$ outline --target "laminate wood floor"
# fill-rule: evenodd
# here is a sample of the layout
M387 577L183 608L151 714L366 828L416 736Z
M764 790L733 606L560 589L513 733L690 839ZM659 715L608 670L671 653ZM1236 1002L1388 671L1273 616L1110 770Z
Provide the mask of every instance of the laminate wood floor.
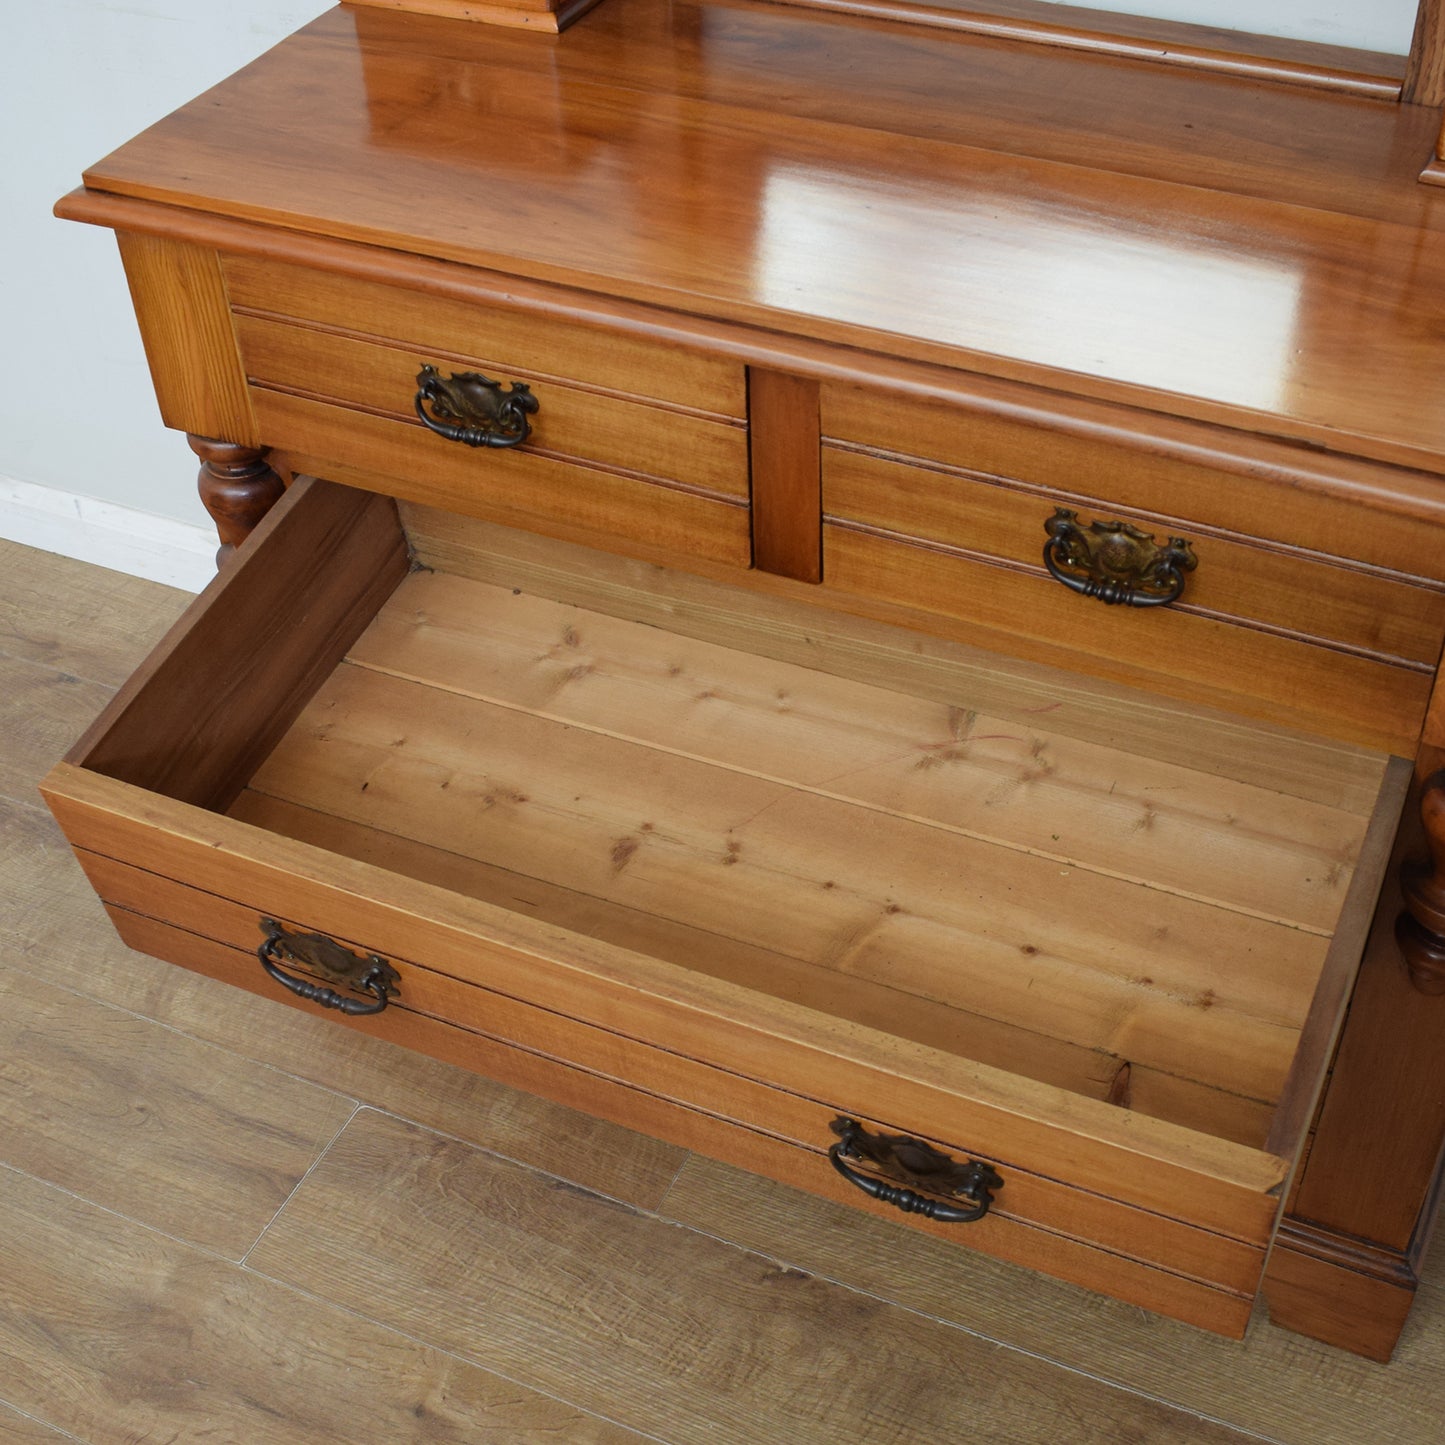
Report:
M184 605L183 594L0 541L0 1430L0 1442L377 1442L829 1442L1200 1442L1263 1439L1297 1445L1434 1445L1445 1436L1445 1279L1430 1271L1394 1364L1381 1368L1255 1322L1242 1345L1223 1341L744 1174L129 952L115 938L34 793L34 783Z

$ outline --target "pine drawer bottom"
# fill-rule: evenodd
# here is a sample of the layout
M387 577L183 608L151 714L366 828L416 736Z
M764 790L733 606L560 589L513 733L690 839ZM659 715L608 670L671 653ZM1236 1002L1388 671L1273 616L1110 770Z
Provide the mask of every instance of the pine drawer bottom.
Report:
M1378 892L1408 769L1343 749L1339 788L1317 775L1284 791L1054 732L1029 718L985 716L966 693L949 702L887 690L424 566L388 498L303 479L47 781L46 794L125 941L144 951L304 1008L340 1001L377 1012L337 1020L750 1169L1215 1330L1242 1332ZM288 929L384 959L386 983L348 988L303 945L257 948ZM846 1179L828 1158L841 1119L859 1123L842 1163L878 1200ZM886 1136L917 1141L892 1156L865 1143ZM937 1173L939 1155L983 1172Z

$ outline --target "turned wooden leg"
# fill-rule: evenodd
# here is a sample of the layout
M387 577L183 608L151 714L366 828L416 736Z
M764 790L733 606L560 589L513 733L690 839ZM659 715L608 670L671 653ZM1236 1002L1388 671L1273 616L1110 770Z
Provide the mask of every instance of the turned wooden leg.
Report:
M217 553L217 567L221 568L284 492L283 479L266 463L264 450L188 433L188 444L202 462L198 477L198 488L202 502L216 526L221 545Z
M1445 994L1445 770L1434 772L1424 783L1421 800L1421 816L1429 859L1411 859L1402 868L1401 881L1404 906L1396 925L1397 940L1413 985L1427 996Z
M1445 1122L1445 871L1445 770L1431 772L1413 793L1396 840L1396 865L1382 895L1313 1135L1266 1269L1264 1292L1274 1323L1377 1360L1389 1360L1408 1315L1437 1206Z

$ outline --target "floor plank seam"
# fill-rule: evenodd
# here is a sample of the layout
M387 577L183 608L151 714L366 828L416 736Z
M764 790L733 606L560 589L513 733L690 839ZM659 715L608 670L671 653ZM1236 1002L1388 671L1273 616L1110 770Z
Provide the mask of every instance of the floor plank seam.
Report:
M46 1430L50 1431L65 1440L76 1442L76 1445L91 1445L91 1442L56 1424L20 1407L0 1396L0 1406L11 1411L21 1419L28 1420Z
M481 1359L467 1356L403 1329L306 1289L283 1277L269 1274L251 1265L245 1265L247 1273L331 1311L383 1330L437 1355L468 1367L482 1370L491 1376L576 1411L581 1414L625 1431L642 1441L650 1441L657 1445L675 1445L669 1439L572 1401L541 1386L518 1378Z
M77 1191L39 1175L0 1160L0 1171L32 1181L69 1199L185 1248L194 1250L209 1258L234 1267L240 1262L216 1248L176 1234L110 1206L101 1203Z
M246 1269L251 1255L259 1246L270 1230L316 1169L320 1165L355 1118L366 1106L357 1100L349 1115L308 1166L239 1261L240 1268Z
M658 1205L650 1209L591 1187L577 1184L564 1176L514 1158L492 1148L417 1122L388 1110L362 1106L372 1112L547 1179L553 1179L668 1226L718 1243L743 1255L782 1269L793 1270L855 1296L867 1299L996 1347L1015 1355L1028 1358L1118 1391L1124 1395L1150 1401L1173 1411L1235 1431L1263 1445L1291 1445L1285 1441L1179 1405L1162 1397L1070 1365L1062 1361L974 1329L833 1277L672 1217L661 1211L687 1160L683 1160ZM359 1317L393 1331L396 1327L392 1323L358 1313ZM253 1273L262 1273L247 1264Z
M714 1241L783 1270L794 1271L810 1278L993 1346L1011 1355L1020 1356L1132 1397L1153 1402L1174 1412L1231 1430L1263 1445L1292 1445L1280 1437L1265 1434L1217 1416L1211 1416L1158 1395L1069 1364L1063 1360L1025 1347L870 1290L733 1240L712 1231L651 1211L639 1211L652 1214L659 1222Z

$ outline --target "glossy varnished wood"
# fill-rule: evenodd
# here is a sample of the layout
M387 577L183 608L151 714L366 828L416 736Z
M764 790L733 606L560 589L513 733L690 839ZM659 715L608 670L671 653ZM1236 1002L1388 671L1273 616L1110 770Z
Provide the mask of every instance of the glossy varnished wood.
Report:
M1174 156L1137 167L1083 170L1078 149L1050 158L1048 120L1016 121L1012 136L982 134L958 67L1014 63L1004 43L892 34L844 17L829 21L821 47L818 18L781 7L683 8L657 48L635 43L650 0L623 0L603 6L553 50L500 31L337 11L231 83L203 108L185 111L87 173L93 188L488 266L729 320L750 321L923 359L941 359L1187 414L1229 415L1340 449L1437 459L1442 405L1406 382L1431 372L1426 327L1445 293L1445 264L1409 224L1437 219L1434 193L1414 183L1437 126L1428 111L1306 95L1289 102L1307 109L1266 127L1258 108L1276 103L1234 81L1195 77L1189 124L1225 157L1209 191ZM436 150L435 135L472 129L466 95L487 91L492 122L526 129L532 139L524 165L505 147ZM1126 61L1098 61L1126 69L1088 91L1162 129ZM847 55L867 42L870 74L907 76L907 95L860 97ZM1243 165L1245 128L1300 138L1304 155ZM1051 58L1025 46L1031 84L1008 87L1036 116ZM1362 179L1397 149L1411 183ZM452 110L413 118L405 97L424 91ZM862 280L903 253L910 261L881 287ZM417 160L430 174L427 206L417 208ZM791 102L768 75L785 56ZM901 47L893 64L879 65L877 45ZM1077 136L1088 129L1071 103L1066 124ZM1261 198L1309 199L1316 210Z
M357 507L356 494L306 480L293 491L291 507L275 508L256 539L270 536L297 501L307 498L310 527L283 529L296 548L252 550L228 569L227 588L214 584L117 696L71 753L99 771L205 805L225 805L305 700L316 681L330 669L405 571L408 560L392 503L379 498ZM170 747L158 756L153 742L162 725L168 729L183 719ZM235 652L226 640L240 630L248 637L242 652ZM303 576L315 579L311 587L297 586Z

